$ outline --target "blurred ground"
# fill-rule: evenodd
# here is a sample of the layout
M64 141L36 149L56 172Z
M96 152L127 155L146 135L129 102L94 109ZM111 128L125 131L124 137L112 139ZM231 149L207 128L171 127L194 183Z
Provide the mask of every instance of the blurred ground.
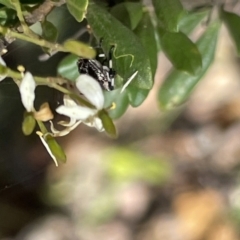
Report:
M169 113L159 113L156 102L156 93L165 75L170 68L170 64L163 55L159 55L159 65L154 88L145 103L137 109L130 108L122 118L116 121L120 139L113 140L83 125L63 140L69 162L57 168L52 164L50 168L37 159L47 159L40 147L33 146L33 151L25 155L34 161L34 170L40 169L44 171L36 174L42 181L36 183L36 176L23 174L25 180L16 185L8 186L3 184L0 190L0 234L1 240L96 240L235 240L240 239L239 227L240 221L240 181L239 177L240 149L240 74L239 61L235 55L236 51L226 30L223 25L221 32L215 62L188 102L181 107ZM24 188L25 194L16 193L20 188ZM34 182L33 187L29 186L30 181Z

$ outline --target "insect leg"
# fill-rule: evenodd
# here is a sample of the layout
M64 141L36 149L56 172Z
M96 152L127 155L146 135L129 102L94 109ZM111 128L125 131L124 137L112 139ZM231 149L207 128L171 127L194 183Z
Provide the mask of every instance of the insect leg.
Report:
M110 83L111 87L114 88L114 78L116 74L116 72L113 68L113 64L112 59L113 51L115 47L113 44L110 49L108 58L109 70L109 77L111 82Z
M97 51L97 53L96 60L98 60L102 65L106 60L106 56L102 48L103 37L102 39L101 37L98 45L98 46L95 47Z

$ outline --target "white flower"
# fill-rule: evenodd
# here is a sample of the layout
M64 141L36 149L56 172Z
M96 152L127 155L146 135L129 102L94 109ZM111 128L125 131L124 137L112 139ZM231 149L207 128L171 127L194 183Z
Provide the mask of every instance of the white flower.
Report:
M83 74L78 77L76 81L76 85L79 91L86 97L89 102L93 104L96 108L96 109L85 106L77 105L77 103L75 102L67 96L64 97L64 105L59 106L56 110L58 113L69 117L70 118L70 122L74 123L79 120L83 121L87 120L90 116L95 116L99 110L103 109L104 101L104 96L101 88L99 84L95 79L88 75L84 74Z
M51 122L51 129L54 136L63 136L67 134L78 126L82 122L87 125L91 127L95 127L99 131L104 131L101 119L97 117L98 111L102 110L104 105L104 97L103 92L99 84L95 79L90 76L85 74L81 74L76 80L76 87L95 108L96 109L85 106L79 105L67 95L64 96L64 105L59 106L56 110L58 113L66 116L70 118L70 122L60 122L59 124L67 128L63 129L65 130L59 131L55 128Z
M6 64L4 60L3 60L1 56L0 57L0 65L6 67ZM2 75L0 75L0 81L1 81L6 78L6 74Z
M63 100L64 104L63 106L72 107L70 106L74 107L72 106L77 106L77 103L68 96L70 95L64 95L64 96ZM74 123L75 125L76 119L72 118L71 117L69 122L62 121L61 120L60 125L67 127L69 127L73 125Z
M24 106L28 113L34 111L34 105L35 93L35 89L36 85L33 77L31 73L30 72L26 72L20 84L19 88L21 96L21 99Z
M97 112L95 109L87 108L89 107L84 107L79 105L77 106L73 106L69 107L62 105L55 110L60 114L70 117L70 119L81 120L85 120L89 117L93 115Z

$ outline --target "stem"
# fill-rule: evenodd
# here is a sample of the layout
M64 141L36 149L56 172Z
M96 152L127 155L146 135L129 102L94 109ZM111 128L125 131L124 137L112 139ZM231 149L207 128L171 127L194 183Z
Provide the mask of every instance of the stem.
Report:
M46 85L53 88L57 89L62 92L67 94L71 93L70 91L63 87L58 84L61 84L68 83L68 80L67 80L63 78L57 77L45 77L47 78L37 76L33 76L35 81L38 85ZM7 76L13 78L14 81L23 79L22 78L22 74L19 72L12 70L9 68L7 68Z
M12 4L13 4L17 13L18 18L21 24L23 31L25 34L30 36L34 37L38 36L33 32L31 31L26 23L23 15L22 12L21 6L19 0L12 0Z
M40 130L43 135L47 133L48 133L48 132L45 126L42 121L36 120L37 123Z
M24 34L19 33L15 32L8 28L1 26L0 27L0 33L2 33L4 35L8 35L9 37L16 38L27 41L33 43L42 47L45 47L50 49L59 51L66 52L66 51L61 45L57 44L51 43L43 39L37 38L36 37L38 35L35 35L35 37L26 35Z
M35 81L38 85L45 85L49 87L53 88L61 92L70 96L79 103L90 108L96 109L95 108L95 106L94 106L86 100L80 96L71 91L66 88L61 86L61 85L65 83L66 85L68 82L68 80L58 77L45 77L47 78L37 76L33 76L33 77ZM22 74L20 72L14 71L8 68L7 69L7 76L13 78L13 79L18 86L19 84L19 79L21 82L22 78Z

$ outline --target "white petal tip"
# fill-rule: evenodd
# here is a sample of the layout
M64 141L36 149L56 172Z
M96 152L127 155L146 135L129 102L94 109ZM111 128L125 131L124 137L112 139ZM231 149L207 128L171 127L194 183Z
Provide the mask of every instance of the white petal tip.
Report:
M21 96L21 99L24 106L27 111L29 112L33 111L34 107L35 91L35 89L36 85L33 77L31 73L30 72L26 72L20 84L19 88Z

